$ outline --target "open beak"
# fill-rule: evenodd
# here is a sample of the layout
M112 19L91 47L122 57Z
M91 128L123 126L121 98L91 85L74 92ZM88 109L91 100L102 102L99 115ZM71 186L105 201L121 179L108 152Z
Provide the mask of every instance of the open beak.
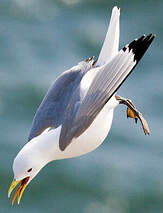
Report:
M25 189L30 178L31 177L27 177L21 180L17 181L14 179L11 184L11 185L8 191L8 196L9 198L11 194L15 187L20 183L20 184L17 190L16 191L16 192L12 200L12 207L14 204L14 202L17 196L17 200L18 204L19 204L23 193Z

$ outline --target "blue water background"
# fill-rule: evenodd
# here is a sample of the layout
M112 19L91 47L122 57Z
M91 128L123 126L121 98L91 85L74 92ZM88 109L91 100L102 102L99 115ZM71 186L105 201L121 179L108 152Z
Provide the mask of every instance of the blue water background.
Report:
M124 0L120 1L94 0L0 0L0 212L5 213L11 212L16 213L110 213L163 213L163 73L163 0L132 1ZM29 185L24 194L20 206L11 207L11 202L7 197L8 188L13 178L12 163L16 154L26 142L34 114L48 88L60 73L92 55L98 56L106 32L113 5L118 5L121 9L121 28L120 47L145 33L155 33L157 37L139 65L118 91L119 95L132 99L147 120L151 130L151 136L144 136L140 123L136 125L132 119L126 119L126 107L120 106L116 109L112 128L105 142L95 151L87 155L78 158L53 162L46 166Z

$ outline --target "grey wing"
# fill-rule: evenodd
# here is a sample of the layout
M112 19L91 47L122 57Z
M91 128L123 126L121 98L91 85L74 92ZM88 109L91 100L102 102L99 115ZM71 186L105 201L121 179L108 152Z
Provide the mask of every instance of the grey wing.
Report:
M115 56L111 62L102 67L95 77L86 95L82 100L80 96L80 87L75 91L79 91L73 94L73 96L66 110L62 127L60 137L59 145L61 150L63 150L71 143L72 139L80 136L91 124L98 114L109 100L112 96L117 90L128 76L149 47L155 37L151 34L147 36L147 37L143 36L137 40L135 40L125 47Z
M49 127L53 127L56 128L60 125L62 124L64 113L67 106L69 102L71 96L74 90L76 89L80 82L84 74L84 73L80 68L82 67L78 66L77 66L63 73L54 83L47 93L47 94L44 98L36 113L33 120L31 130L29 135L28 140L29 141L33 138L39 135L46 129Z

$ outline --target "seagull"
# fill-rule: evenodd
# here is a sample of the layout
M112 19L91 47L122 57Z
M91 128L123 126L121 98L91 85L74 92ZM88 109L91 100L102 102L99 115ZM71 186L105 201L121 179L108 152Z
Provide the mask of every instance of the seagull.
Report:
M93 56L79 63L75 66L61 74L55 81L48 91L37 111L34 117L31 129L29 134L28 141L20 151L15 158L13 164L14 179L12 182L8 192L8 198L14 188L19 184L15 194L12 200L12 206L16 198L19 205L23 193L26 187L45 165L52 161L80 156L95 150L104 141L108 134L111 127L113 117L113 113L116 106L123 104L127 106L127 117L133 118L137 122L138 118L142 125L145 135L149 135L150 131L147 123L140 112L136 108L131 100L116 95L116 92L136 66L156 36L152 34L144 35L139 38L134 40L119 51L119 26L120 10L116 5L112 11L109 27L101 50L97 61Z

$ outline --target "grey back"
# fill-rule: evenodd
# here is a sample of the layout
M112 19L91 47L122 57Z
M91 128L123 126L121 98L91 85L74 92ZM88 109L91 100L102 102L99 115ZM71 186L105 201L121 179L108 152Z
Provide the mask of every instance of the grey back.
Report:
M29 135L28 140L29 141L33 138L39 135L46 129L50 127L56 128L62 124L65 110L68 104L73 93L73 91L75 91L84 75L88 70L89 66L84 69L83 70L84 67L80 64L76 66L65 72L59 76L48 91L37 111L34 117L32 124L31 130Z

